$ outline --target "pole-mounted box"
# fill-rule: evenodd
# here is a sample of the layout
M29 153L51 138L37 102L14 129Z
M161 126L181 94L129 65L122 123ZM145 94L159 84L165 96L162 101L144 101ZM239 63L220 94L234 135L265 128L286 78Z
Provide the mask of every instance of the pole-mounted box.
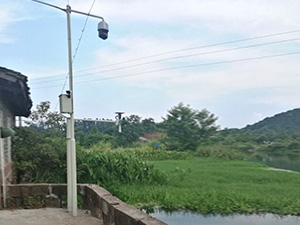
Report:
M59 94L60 108L60 113L71 113L73 112L71 98L69 94L61 94L60 96Z

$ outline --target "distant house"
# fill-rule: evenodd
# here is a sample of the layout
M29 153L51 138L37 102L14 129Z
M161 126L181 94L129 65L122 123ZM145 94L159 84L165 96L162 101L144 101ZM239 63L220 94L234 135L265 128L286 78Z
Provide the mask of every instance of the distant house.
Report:
M18 116L28 117L30 114L30 110L32 106L32 102L30 97L29 88L27 84L27 77L18 72L2 67L0 67L0 127L9 128L13 128L15 125L15 117ZM6 183L10 183L12 180L12 168L11 145L11 137L7 138L2 138L4 156L5 180ZM3 160L0 155L0 165ZM1 186L2 184L2 177L0 176ZM0 188L0 194L3 193ZM3 167L1 165L0 169ZM0 205L1 208L1 202Z

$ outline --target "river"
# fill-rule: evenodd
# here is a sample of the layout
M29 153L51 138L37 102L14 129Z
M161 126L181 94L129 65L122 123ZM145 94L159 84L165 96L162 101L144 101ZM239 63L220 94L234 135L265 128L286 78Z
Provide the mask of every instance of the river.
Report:
M222 216L218 215L214 216L204 216L200 214L189 212L179 211L172 213L168 213L161 211L157 211L151 214L151 215L161 220L170 225L300 225L300 218L295 216L284 216L280 217L276 215L272 214L254 215L240 215Z
M181 211L172 212L172 213L156 210L156 212L149 214L161 220L170 225L234 225L292 225L300 225L300 217L294 216L280 216L272 214L252 215L237 215L223 216L219 215L211 216L204 216L200 214L191 212ZM265 158L257 159L250 160L264 164L270 167L295 171L300 172L300 159L292 160L286 157L269 157Z
M291 160L290 158L283 156L278 157L272 156L267 156L269 157L259 158L255 158L250 161L252 161L261 163L267 165L267 166L276 168L290 170L298 172L300 172L300 161L299 159Z

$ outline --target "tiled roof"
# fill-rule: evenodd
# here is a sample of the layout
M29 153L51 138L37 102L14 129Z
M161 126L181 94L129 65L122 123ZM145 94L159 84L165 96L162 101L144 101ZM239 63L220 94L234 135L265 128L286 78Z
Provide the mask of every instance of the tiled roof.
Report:
M23 116L28 117L30 114L30 110L32 106L32 102L30 96L29 88L27 84L27 77L18 72L2 67L0 67L0 97L2 101L6 104L15 116Z

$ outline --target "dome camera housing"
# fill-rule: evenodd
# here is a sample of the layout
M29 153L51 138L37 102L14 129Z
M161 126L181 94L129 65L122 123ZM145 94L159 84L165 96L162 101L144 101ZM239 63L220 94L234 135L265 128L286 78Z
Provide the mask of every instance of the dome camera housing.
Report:
M98 25L98 35L101 39L106 40L108 37L109 28L108 24L104 21L101 21Z

